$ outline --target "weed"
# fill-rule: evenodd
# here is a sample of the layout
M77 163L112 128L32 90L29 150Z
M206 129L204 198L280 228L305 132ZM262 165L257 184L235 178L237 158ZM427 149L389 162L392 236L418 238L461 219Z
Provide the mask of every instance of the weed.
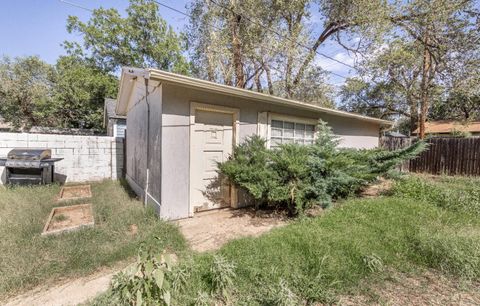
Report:
M370 254L372 255L367 255L363 256L362 260L365 265L366 268L371 272L379 272L384 270L384 265L382 260L379 256L375 254Z
M59 214L61 215L57 215L54 217L54 221L59 222L65 221L69 219L68 217L63 214Z
M212 266L211 264L210 272L212 287L212 291L220 295L221 297L228 298L229 294L229 290L232 288L234 283L233 280L236 276L235 271L235 265L227 260L221 255L218 254L214 256Z

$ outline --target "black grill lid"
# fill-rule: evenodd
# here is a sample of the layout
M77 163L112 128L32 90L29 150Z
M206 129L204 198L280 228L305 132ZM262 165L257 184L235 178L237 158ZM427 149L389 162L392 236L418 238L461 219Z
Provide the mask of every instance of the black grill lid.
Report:
M16 148L12 150L7 154L7 158L10 159L33 160L40 160L47 159L51 158L51 150L49 149L35 148Z

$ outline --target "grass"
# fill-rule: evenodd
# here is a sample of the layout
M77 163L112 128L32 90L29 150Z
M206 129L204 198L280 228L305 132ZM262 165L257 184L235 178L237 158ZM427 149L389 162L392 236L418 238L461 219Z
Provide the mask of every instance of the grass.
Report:
M182 262L177 270L189 279L174 293L175 305L191 305L199 302L209 304L216 300L241 305L291 305L316 302L333 303L339 295L359 293L366 282L390 278L391 271L419 275L427 270L434 269L445 275L469 281L480 281L480 221L476 213L475 200L456 202L460 207L455 207L453 202L446 206L441 196L418 201L417 195L403 196L397 193L393 196L371 199L351 199L330 210L322 217L298 220L285 227L274 230L258 238L244 238L230 242L217 252L193 255L190 260ZM216 269L219 256L235 270L227 272L231 278L223 283L233 283L228 294L218 290L221 286L215 281L223 269ZM463 179L444 179L424 185L428 188L432 186L453 193L466 186ZM469 180L470 197L480 190L479 180ZM417 178L410 178L413 182L404 181L397 184L416 184ZM418 186L417 192L425 191Z
M60 185L29 187L0 188L0 297L12 294L46 282L88 274L102 267L109 267L120 261L128 259L135 255L141 243L150 243L160 250L165 248L177 252L185 251L186 243L176 227L158 219L153 211L144 209L143 205L131 195L121 182L105 181L92 184L92 198L82 201L92 203L95 222L95 227L65 234L44 237L40 235L50 212L53 207L80 203L80 201L56 203L54 199L60 191ZM129 230L131 224L138 225L138 233L132 234Z
M215 303L241 305L288 305L324 303L335 303L339 296L368 293L368 284L389 279L395 274L421 275L425 271L435 271L450 278L476 282L480 281L480 225L477 196L480 191L480 179L444 178L425 181L425 178L411 177L396 183L390 195L372 199L349 199L328 210L320 217L299 219L259 237L233 240L217 251L206 253L183 252L178 264L168 276L172 284L173 305L211 305ZM90 272L101 266L107 266L133 255L142 241L156 242L158 249L167 248L176 252L185 250L185 243L175 227L159 221L116 183L105 182L93 185L93 199L96 228L51 238L40 237L39 233L52 206L52 198L60 190L57 186L0 190L0 235L8 238L0 242L0 251L2 255L0 281L2 292L8 292L60 276L67 277ZM91 303L95 305L109 305L109 292ZM132 238L127 229L133 222L139 226L139 234Z
M386 267L406 272L422 267L433 268L462 277L476 279L480 276L480 221L470 215L448 212L429 204L406 199L391 198L364 200L351 200L320 218L300 220L261 237L240 239L230 243L217 252L236 267L232 294L238 304L259 305L275 304L281 294L290 291L301 300L331 302L337 295L351 292L365 278L382 274ZM198 292L210 292L214 289L210 281L212 273L208 270L212 264L213 254L195 256L190 264L193 268L183 291L178 294L177 305L191 304Z

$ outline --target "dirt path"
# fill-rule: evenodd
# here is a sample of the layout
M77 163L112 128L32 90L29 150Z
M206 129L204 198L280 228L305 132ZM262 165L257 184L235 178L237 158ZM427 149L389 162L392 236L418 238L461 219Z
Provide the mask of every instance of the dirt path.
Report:
M285 225L288 222L281 216L269 214L262 214L262 212L256 212L251 209L243 209L235 210L225 209L197 214L194 218L184 219L176 222L179 226L182 233L185 237L193 250L201 252L217 249L230 240L247 236L257 236L269 231L273 228Z
M176 222L192 248L197 251L205 251L217 249L230 240L249 235L257 236L275 227L286 224L286 221L274 216L268 215L255 214L252 210L227 210L229 209L209 212L201 213L192 218L181 220ZM21 306L25 305L34 306L39 305L58 306L75 305L87 302L108 289L112 276L122 269L99 272L90 276L76 279L53 286L45 286L37 288L15 297L7 302L8 306Z
M47 305L51 306L56 305L60 306L69 305L76 305L87 301L106 291L108 289L111 279L119 271L112 271L108 272L99 272L93 275L88 276L69 281L62 284L51 287L40 287L27 292L16 297L7 302L6 306L21 306L25 305L34 306Z

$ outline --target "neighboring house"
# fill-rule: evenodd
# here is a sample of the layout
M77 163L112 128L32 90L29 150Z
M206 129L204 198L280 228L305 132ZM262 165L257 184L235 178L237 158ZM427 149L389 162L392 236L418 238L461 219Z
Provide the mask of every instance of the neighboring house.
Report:
M480 121L463 123L455 121L430 121L425 123L425 134L435 136L454 136L460 134L466 134L470 136L480 136ZM412 135L418 135L419 130L418 128L412 132Z
M121 77L116 114L128 116L128 126L126 156L126 178L136 193L143 197L146 203L153 204L162 218L173 219L186 218L198 211L223 207L239 207L249 204L248 196L217 179L217 162L224 162L232 152L233 146L243 141L246 137L257 134L265 138L269 147L292 142L307 144L313 143L316 126L319 119L326 121L333 129L334 133L341 137L343 147L372 148L378 146L381 127L391 127L392 122L259 93L153 69L124 68Z
M388 131L384 133L384 136L396 138L409 138L409 136L403 134L397 131Z
M115 99L105 98L104 109L104 127L106 128L108 137L109 136L119 137L123 138L125 137L126 123L127 117L123 116L117 115L115 111L116 105L117 103Z

